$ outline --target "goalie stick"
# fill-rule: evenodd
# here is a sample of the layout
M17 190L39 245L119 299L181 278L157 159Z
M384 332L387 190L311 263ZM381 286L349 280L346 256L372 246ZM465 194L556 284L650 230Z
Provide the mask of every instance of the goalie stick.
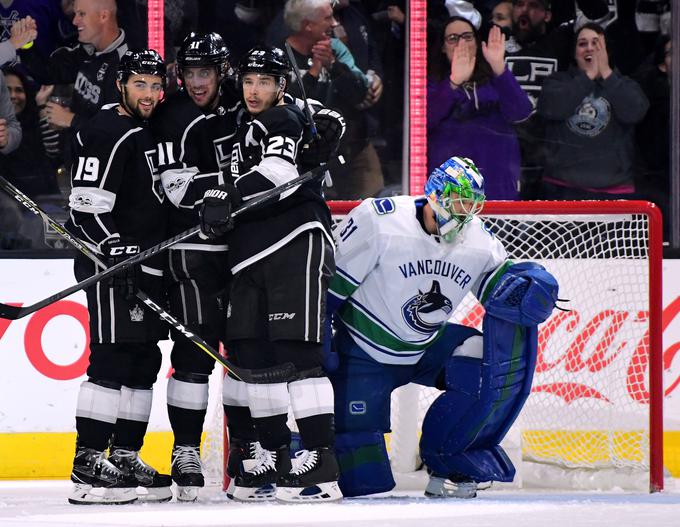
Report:
M0 303L0 318L15 320L30 314L78 291L93 285L101 280L141 262L178 243L194 236L200 232L200 226L195 226L108 268L49 297L28 306L21 307ZM294 187L305 183L325 173L329 166L336 163L344 163L342 157L338 156L327 163L311 170L283 184L261 194L249 200L243 205L233 212L232 219L252 209Z
M274 383L287 382L294 378L296 371L294 365L290 362L271 368L253 370L238 367L223 357L201 337L182 324L170 313L162 308L141 290L137 290L136 296L162 319L192 342L199 348L212 357L236 377L240 380L249 383ZM0 176L0 187L36 215L40 215L52 228L75 248L95 263L106 269L106 265L83 243L63 226L52 218L27 196L6 179Z

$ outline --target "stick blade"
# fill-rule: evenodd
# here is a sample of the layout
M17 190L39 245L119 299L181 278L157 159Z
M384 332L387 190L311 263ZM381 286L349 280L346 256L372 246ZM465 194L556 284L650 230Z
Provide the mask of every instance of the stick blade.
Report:
M21 306L4 304L0 303L0 318L12 320L16 320L22 316L22 310Z

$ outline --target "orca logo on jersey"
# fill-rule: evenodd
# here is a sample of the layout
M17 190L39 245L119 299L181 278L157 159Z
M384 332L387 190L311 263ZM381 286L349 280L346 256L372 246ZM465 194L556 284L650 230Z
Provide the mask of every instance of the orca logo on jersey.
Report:
M404 320L408 326L417 332L429 335L435 332L441 327L442 323L446 321L453 310L452 302L445 296L441 292L441 287L438 281L434 280L429 291L423 292L419 290L417 294L412 297L405 302L402 307L402 315Z
M213 198L224 201L227 200L228 196L228 192L218 189L210 189L205 192L204 197L205 198Z

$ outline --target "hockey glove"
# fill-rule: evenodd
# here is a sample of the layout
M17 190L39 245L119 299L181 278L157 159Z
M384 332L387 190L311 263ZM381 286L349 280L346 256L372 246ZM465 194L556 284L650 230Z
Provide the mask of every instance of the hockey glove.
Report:
M136 293L139 280L139 265L133 265L116 273L108 279L108 286L125 299L129 299L134 297ZM123 241L117 237L106 240L102 245L102 251L107 260L107 265L110 267L118 263L127 259L140 252L140 247L134 243L129 241Z
M234 224L232 214L233 210L240 204L241 200L238 190L233 185L225 185L207 190L204 195L203 202L199 211L201 232L200 237L204 239L214 239L222 236L234 228Z
M313 117L319 135L303 148L301 161L304 166L310 166L315 167L327 163L330 159L338 150L346 129L345 121L342 115L336 111L325 108L316 113Z

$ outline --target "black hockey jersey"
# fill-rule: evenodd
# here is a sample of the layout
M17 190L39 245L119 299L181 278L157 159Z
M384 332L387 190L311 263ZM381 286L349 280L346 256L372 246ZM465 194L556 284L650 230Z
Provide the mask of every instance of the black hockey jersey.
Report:
M299 176L297 165L298 156L303 146L310 138L305 116L295 104L284 104L269 109L241 124L232 150L231 167L231 183L236 186L245 201L273 188L281 185ZM313 229L323 229L332 244L330 212L321 194L319 182L309 182L285 192L275 199L238 218L236 229L229 234L229 254L231 271L235 273L274 252L303 232Z
M74 84L73 95L70 108L75 114L71 127L77 130L104 105L117 102L120 97L115 83L117 68L120 58L128 49L125 39L125 34L122 29L119 36L107 48L100 52L95 51L92 45L80 44L72 48L65 47L59 48L52 53L49 62L49 72L50 82L54 84Z
M163 103L152 119L152 131L157 144L160 176L168 199L170 236L199 225L198 211L205 191L224 183L223 173L229 172L231 152L239 118L242 113L240 102L231 95L223 94L217 107L213 110L204 113L183 90L174 94ZM212 245L224 244L224 240L201 240L197 237L190 240L191 244Z
M147 123L138 119L119 114L117 104L101 110L74 135L72 147L73 156L71 170L70 218L67 226L71 231L98 251L104 241L116 235L123 239L138 243L143 250L164 240L166 235L165 209L163 205L164 195L157 169L155 144Z

